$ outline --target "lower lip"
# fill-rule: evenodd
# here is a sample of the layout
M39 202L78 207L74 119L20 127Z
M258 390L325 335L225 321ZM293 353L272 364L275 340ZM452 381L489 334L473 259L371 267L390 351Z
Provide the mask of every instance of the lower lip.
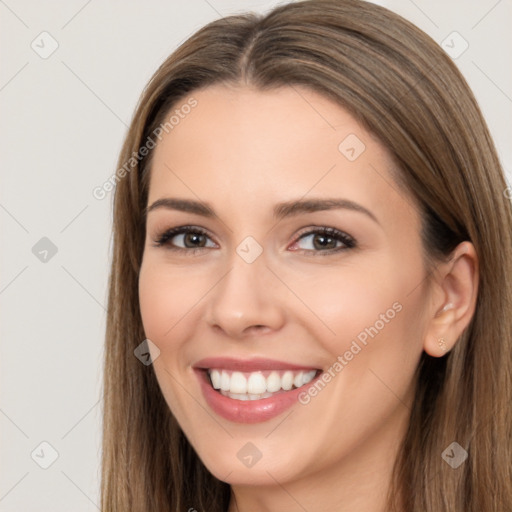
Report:
M232 422L248 424L263 422L272 419L291 407L298 402L298 396L306 387L310 387L318 377L309 382L307 385L266 398L257 400L236 400L223 395L212 387L207 372L202 370L196 370L205 400L213 411L224 418Z

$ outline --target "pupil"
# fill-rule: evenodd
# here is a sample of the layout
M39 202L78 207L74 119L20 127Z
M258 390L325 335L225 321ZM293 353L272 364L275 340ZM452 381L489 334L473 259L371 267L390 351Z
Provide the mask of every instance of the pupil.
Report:
M192 242L193 246L194 244L194 243L198 241L198 239L202 237L204 238L204 235L191 233L187 233L185 237L185 244L186 246L188 242ZM198 245L200 246L203 247L203 244Z
M333 238L328 236L322 235L317 235L314 239L314 245L317 246L317 241L321 240L322 241L318 244L320 248L325 248L329 243L330 241L331 243L335 240Z

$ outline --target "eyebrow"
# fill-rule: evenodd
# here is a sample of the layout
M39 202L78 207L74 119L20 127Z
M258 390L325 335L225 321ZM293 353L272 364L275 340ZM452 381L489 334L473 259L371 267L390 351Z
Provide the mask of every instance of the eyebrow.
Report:
M324 199L294 200L276 204L273 211L274 219L280 220L287 217L291 217L306 213L336 209L345 209L358 212L367 216L380 225L379 221L371 211L359 204L348 199L336 198L326 198ZM146 217L149 212L162 208L200 215L211 219L217 215L209 203L186 199L170 198L162 198L157 200L143 210L143 216Z

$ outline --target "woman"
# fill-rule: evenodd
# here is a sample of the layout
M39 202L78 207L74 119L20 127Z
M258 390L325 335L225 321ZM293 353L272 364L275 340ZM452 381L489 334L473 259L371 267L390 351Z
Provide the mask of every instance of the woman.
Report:
M143 93L120 156L114 210L114 239L106 345L102 502L103 510L158 511L360 510L369 511L512 511L511 432L511 328L512 216L504 176L484 120L468 86L448 56L424 33L389 10L357 0L312 0L280 6L265 16L241 15L220 19L199 30L162 64Z

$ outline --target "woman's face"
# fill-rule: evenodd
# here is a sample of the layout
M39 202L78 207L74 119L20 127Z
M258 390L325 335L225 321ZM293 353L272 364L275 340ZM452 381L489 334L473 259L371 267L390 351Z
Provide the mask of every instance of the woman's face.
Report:
M266 92L216 85L193 93L169 113L196 99L195 108L183 108L154 150L148 204L145 246L139 284L141 313L146 336L158 349L153 367L166 402L201 459L216 477L232 484L272 485L312 478L331 478L355 464L371 476L392 463L397 443L406 426L430 303L420 241L420 218L414 206L393 181L391 158L381 144L338 105L304 87L287 87ZM156 244L168 230L186 226L189 232L167 233L161 246Z

